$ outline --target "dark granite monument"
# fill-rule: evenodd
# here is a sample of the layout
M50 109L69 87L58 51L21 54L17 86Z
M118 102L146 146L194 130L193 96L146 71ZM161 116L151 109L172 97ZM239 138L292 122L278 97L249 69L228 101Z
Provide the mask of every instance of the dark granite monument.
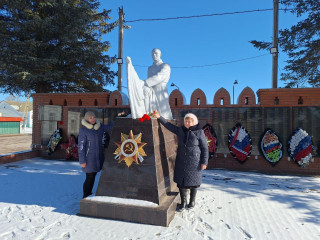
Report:
M174 163L176 155L177 141L176 136L170 132L158 123L157 119L141 122L137 119L125 118L117 118L112 131L109 147L106 154L103 168L99 182L96 196L104 196L128 199L134 199L152 202L159 205L156 207L151 207L131 205L82 199L80 202L80 215L102 218L121 220L142 223L163 226L168 226L174 216L178 199L178 189L173 181L173 175Z

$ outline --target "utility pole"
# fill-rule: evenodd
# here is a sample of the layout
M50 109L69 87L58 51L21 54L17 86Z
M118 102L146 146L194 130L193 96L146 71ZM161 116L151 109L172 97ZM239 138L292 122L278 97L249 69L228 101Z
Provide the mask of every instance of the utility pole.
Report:
M272 55L272 88L277 88L278 76L278 24L279 8L279 4L278 0L273 0L273 45L271 49L270 48L270 52Z
M117 60L118 66L118 91L122 92L122 77L123 73L122 69L123 59L123 28L124 16L123 7L119 8L119 30L118 47L118 56Z
M27 122L27 118L28 112L27 114L28 110L28 106L30 95L31 92L29 90L27 97L24 108L23 115L22 119L23 119L22 129L25 129Z

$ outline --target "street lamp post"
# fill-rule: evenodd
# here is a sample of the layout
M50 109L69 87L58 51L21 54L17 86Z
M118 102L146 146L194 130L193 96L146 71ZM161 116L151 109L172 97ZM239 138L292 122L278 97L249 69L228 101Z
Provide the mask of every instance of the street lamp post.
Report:
M233 105L234 103L234 88L235 84L238 84L238 81L236 79L233 84Z
M173 83L172 82L170 86L174 87L172 86L174 86L180 91L179 87Z

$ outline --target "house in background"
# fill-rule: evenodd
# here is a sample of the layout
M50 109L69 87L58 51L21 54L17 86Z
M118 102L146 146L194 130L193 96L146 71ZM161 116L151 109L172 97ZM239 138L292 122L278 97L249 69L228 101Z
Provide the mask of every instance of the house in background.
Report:
M5 102L12 106L15 109L20 113L20 116L23 120L22 124L21 122L21 127L28 128L32 128L33 118L33 102L27 101L14 101L6 100Z
M20 113L13 107L5 101L1 101L0 104L0 135L7 134L19 134L20 132L20 124L23 120Z

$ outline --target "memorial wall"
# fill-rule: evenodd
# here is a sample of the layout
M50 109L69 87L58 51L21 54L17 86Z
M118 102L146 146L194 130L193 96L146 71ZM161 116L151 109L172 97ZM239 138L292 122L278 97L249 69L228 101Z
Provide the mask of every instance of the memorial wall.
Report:
M214 104L208 104L204 93L200 89L195 90L189 104L185 104L184 97L180 91L176 90L172 91L169 98L173 117L179 125L183 123L183 118L186 113L191 112L197 115L201 124L210 124L217 137L217 145L215 157L209 161L209 165L216 167L226 167L227 162L233 160L228 145L228 136L236 123L240 123L247 131L252 141L252 151L249 159L251 164L259 162L262 156L259 146L261 138L267 129L274 130L283 146L282 166L286 162L290 164L279 168L290 168L292 163L288 153L288 141L297 128L301 128L311 137L314 148L312 152L315 163L311 162L310 166L316 166L315 172L320 172L320 89L260 89L257 93L259 102L256 102L256 96L250 88L245 88L241 93L236 104L231 104L229 93L224 89L217 91L214 98ZM72 134L77 136L84 113L89 110L94 112L102 123L106 124L112 122L121 112L130 113L129 105L123 104L122 95L117 90L109 94L103 93L63 94L34 94L34 128L33 145L35 149L44 148L49 137L53 130L59 128L63 129L63 136L66 140ZM56 111L54 119L44 118L41 112L44 106L52 104L52 108L60 107L63 111ZM256 169L257 167L249 166L249 168ZM61 112L61 117L56 115Z

